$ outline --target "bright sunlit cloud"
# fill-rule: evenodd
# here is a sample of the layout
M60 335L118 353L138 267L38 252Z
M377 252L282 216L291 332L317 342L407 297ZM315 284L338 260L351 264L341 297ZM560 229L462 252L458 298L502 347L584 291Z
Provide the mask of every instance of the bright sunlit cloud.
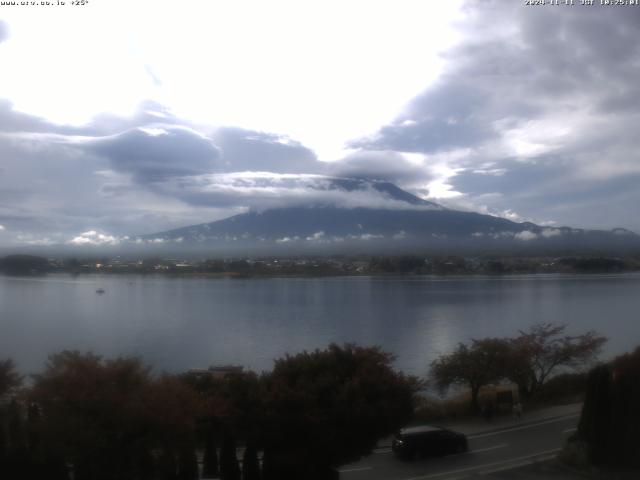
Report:
M458 38L450 23L460 14L460 2L427 2L416 0L393 2L368 0L303 2L293 0L216 2L206 1L144 1L94 0L88 6L73 8L25 8L5 9L11 33L5 49L0 47L2 70L0 94L13 102L16 109L61 123L81 124L102 111L129 115L142 100L153 99L172 109L179 117L210 125L233 125L260 131L282 132L315 150L323 161L340 158L346 140L369 134L399 114L404 104L435 78L443 65L437 53L452 45Z

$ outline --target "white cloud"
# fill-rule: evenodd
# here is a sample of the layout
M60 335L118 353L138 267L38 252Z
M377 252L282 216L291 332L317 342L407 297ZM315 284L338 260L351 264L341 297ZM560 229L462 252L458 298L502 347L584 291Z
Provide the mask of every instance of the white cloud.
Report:
M521 222L525 221L522 217L522 216L510 209L508 209L498 213L499 214L497 215L515 222Z
M128 237L119 238L114 236L101 233L95 230L84 232L68 241L68 243L74 245L78 246L89 245L118 245L122 240L126 240Z
M307 144L328 160L338 159L346 140L369 133L400 112L407 99L433 80L444 64L438 52L456 42L460 34L449 26L460 14L461 1L435 2L408 0L398 3L363 0L329 0L305 2L294 0L243 0L235 2L190 1L188 9L174 2L112 0L95 3L72 12L67 8L47 8L46 14L23 8L4 8L13 35L2 56L3 73L0 88L22 110L64 123L85 122L97 112L108 111L128 115L142 99L151 98L170 106L174 111L197 122L220 125L237 125L256 130L285 132ZM43 50L33 38L37 35L52 47ZM49 88L40 88L45 77ZM154 22L147 21L152 10Z
M562 231L560 229L552 228L544 228L541 233L541 235L545 238L550 238L562 235Z
M379 234L364 233L366 234L356 235L349 235L348 238L351 239L362 240L367 241L384 238L384 236Z
M287 243L300 240L300 237L297 236L291 237L286 236L286 237L276 239L276 243L280 244Z
M538 236L536 233L526 230L525 231L519 232L514 236L515 239L523 241L529 241L534 240L538 238Z
M376 189L377 182L354 179L348 179L312 174L280 174L269 172L232 172L171 178L154 184L154 190L180 199L191 204L198 205L244 206L260 210L289 206L314 205L318 206L331 205L343 208L354 208L359 207L389 209L411 209L420 210L441 209L436 205L410 204L403 200L395 198L383 191Z
M325 234L324 235L324 231L319 231L307 237L306 238L307 241L318 241L322 240Z
M339 161L330 163L327 167L329 171L337 176L373 179L388 181L401 185L418 185L426 183L434 177L432 170L426 163L423 155L403 152L355 150Z

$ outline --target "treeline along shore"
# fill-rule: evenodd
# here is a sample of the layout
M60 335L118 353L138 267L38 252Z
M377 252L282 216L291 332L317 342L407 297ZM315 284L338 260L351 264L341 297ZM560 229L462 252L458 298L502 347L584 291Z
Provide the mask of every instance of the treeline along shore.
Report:
M190 276L332 276L355 275L488 275L572 273L619 273L640 271L640 256L615 257L601 256L521 257L482 256L478 257L401 255L397 256L365 256L277 257L213 258L200 260L167 258L103 258L50 258L28 255L10 255L0 258L0 272L15 275L24 275L54 273L84 274L95 273L192 275Z

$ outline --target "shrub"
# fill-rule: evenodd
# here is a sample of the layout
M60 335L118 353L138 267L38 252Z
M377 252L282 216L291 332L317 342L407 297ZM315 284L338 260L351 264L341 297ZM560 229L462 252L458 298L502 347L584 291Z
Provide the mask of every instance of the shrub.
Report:
M579 439L586 443L589 460L596 465L608 465L640 467L640 443L637 436L640 431L640 413L637 408L640 403L640 346L632 353L617 357L612 364L598 366L590 371L587 380L587 391L578 430Z
M536 394L533 400L537 403L548 404L556 404L580 402L584 399L587 383L587 373L565 373L553 377L544 384Z

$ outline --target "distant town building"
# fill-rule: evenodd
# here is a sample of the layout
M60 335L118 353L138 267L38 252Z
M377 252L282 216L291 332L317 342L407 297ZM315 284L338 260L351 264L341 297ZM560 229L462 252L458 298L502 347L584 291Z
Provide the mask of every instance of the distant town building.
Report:
M224 379L230 376L239 375L244 372L244 367L236 365L222 365L218 366L212 366L207 369L191 369L187 372L198 377L211 377L215 379Z

